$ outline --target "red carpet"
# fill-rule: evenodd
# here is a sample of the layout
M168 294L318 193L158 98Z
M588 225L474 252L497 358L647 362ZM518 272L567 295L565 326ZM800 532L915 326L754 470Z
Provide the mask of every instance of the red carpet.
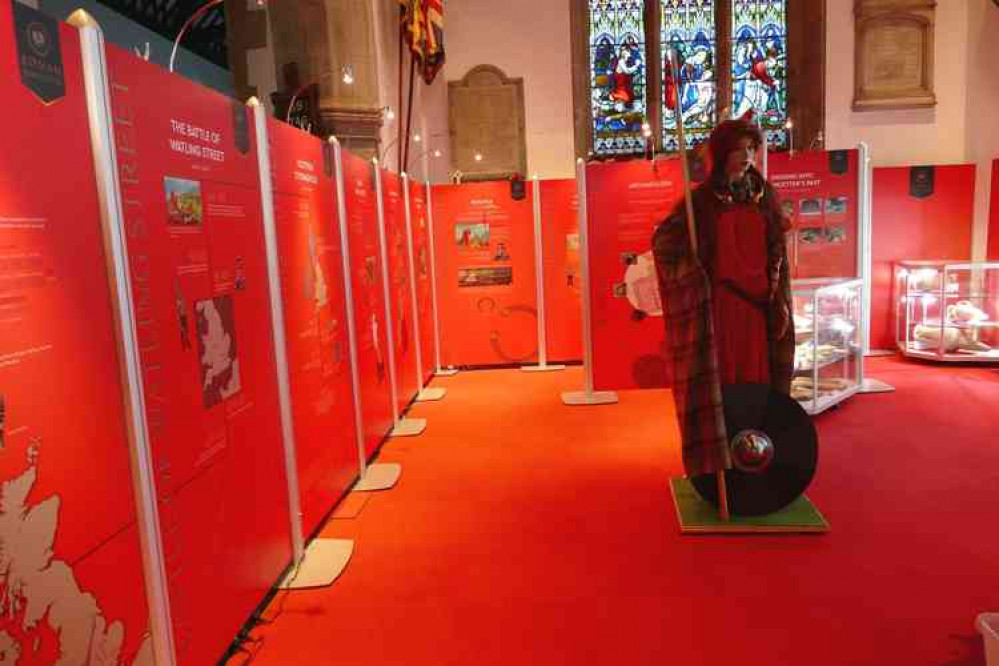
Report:
M984 665L983 649L972 622L980 610L999 610L999 370L936 367L893 361L869 362L868 373L898 386L895 394L860 396L818 419L822 447L818 476L809 494L832 524L832 533L819 536L680 536L666 481L680 470L676 434L665 391L622 392L620 406L566 408L559 401L559 391L581 386L581 370L532 375L511 371L468 372L436 382L450 390L444 402L416 405L412 415L429 419L427 435L386 443L380 460L403 462L403 478L395 490L373 496L356 519L329 521L325 536L355 538L355 556L340 580L324 591L280 593L265 614L274 621L253 631L254 666L349 664L353 666L626 665ZM229 664L252 663L242 654Z

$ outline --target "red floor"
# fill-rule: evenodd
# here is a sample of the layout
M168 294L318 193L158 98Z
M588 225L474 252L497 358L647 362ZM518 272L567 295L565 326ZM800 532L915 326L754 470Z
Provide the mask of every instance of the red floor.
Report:
M668 476L679 473L677 439L665 391L623 392L619 406L568 409L559 402L559 390L581 386L581 370L532 375L511 371L469 372L435 382L450 390L444 401L415 406L413 414L430 420L424 437L388 442L380 460L403 462L403 478L397 489L372 496L357 518L331 520L324 534L356 539L354 560L331 589L280 594L266 614L274 623L254 630L253 657L239 656L229 664L392 666L579 665L826 665L983 666L983 649L972 622L979 611L999 609L999 369L960 369L884 360L868 363L868 374L898 386L895 394L860 396L818 419L822 445L818 477L808 493L833 526L822 536L680 537L667 485Z

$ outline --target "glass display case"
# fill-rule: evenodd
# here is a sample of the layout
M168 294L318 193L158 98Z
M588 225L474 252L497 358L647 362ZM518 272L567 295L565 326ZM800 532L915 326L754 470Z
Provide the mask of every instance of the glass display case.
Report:
M906 356L949 362L999 362L999 262L902 261L895 264L894 276L896 341L898 349Z
M791 394L810 414L817 414L847 399L859 391L862 383L863 362L861 336L863 281L859 279L808 279L792 281L792 290L796 348Z

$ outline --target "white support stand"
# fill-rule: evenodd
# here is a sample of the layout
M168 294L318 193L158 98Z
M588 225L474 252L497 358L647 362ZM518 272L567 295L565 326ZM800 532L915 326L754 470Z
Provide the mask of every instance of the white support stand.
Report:
M564 365L547 363L547 339L544 282L543 243L540 184L536 174L532 180L533 195L534 239L536 282L536 303L538 327L537 337L538 341L538 365L521 366L521 370L525 372L541 372L560 371L565 369Z
M356 491L376 491L387 490L394 487L401 475L402 469L398 463L367 464L364 443L363 420L358 359L358 351L349 240L349 226L346 207L341 144L332 136L330 140L333 146L338 208L338 215L347 320L348 344L354 410L355 438L358 454L359 478L352 489Z
M332 584L347 566L353 549L353 541L317 539L306 550L304 541L291 398L278 246L266 111L256 98L251 98L248 102L253 114L256 133L265 246L279 402L294 559L295 565L278 585L279 589L300 589L306 587L324 587Z
M416 360L416 378L419 389L415 401L419 402L440 401L446 394L446 389L439 387L424 387L423 375L422 343L421 332L419 324L419 313L416 288L415 256L413 242L413 231L411 210L409 194L409 179L407 174L403 173L402 176L406 229L411 305L413 315L412 318Z
M114 311L120 333L118 341L120 371L127 417L131 475L141 553L153 656L157 666L176 666L177 662L161 530L157 504L157 494L148 423L146 417L144 382L142 376L127 243L123 202L118 180L118 160L115 142L104 41L100 27L93 17L81 9L71 15L67 22L80 30L81 50L90 133Z
M382 179L380 166L377 159L372 159L372 166L375 176L377 207L378 233L382 271L385 324L386 331L391 401L394 425L389 434L390 437L407 437L418 436L424 432L427 424L425 419L401 418L398 413L398 393L393 334L394 329L391 309L390 288L390 276L388 262L387 240L385 228Z
M873 217L872 210L872 165L869 148L865 142L858 144L860 180L860 202L858 264L858 275L863 279L861 308L862 314L861 331L860 386L859 393L889 393L895 391L895 387L875 378L867 377L865 372L864 357L871 354L870 345L870 316L871 298Z
M437 293L437 286L435 262L435 247L433 206L430 182L425 184L426 192L429 245L428 251L431 286L432 306L432 315L434 331L435 366L434 375L439 376L453 376L459 372L455 367L445 368L441 366L440 353L441 340L440 335Z
M569 406L614 404L618 402L617 392L605 391L594 392L593 387L593 350L591 326L591 311L589 257L586 188L586 164L581 158L576 161L576 173L578 197L578 214L580 245L581 292L585 387L583 391L563 392L561 396L563 403Z

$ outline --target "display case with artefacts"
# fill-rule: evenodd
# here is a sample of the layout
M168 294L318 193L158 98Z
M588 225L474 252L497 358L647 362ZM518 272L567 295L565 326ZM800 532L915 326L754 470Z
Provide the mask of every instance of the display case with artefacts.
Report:
M796 346L791 395L811 414L818 414L847 399L859 391L862 383L862 353L861 334L863 281L859 279L808 279L792 281L792 296Z
M905 356L948 362L999 362L999 262L902 261L894 265L895 326L897 347Z

